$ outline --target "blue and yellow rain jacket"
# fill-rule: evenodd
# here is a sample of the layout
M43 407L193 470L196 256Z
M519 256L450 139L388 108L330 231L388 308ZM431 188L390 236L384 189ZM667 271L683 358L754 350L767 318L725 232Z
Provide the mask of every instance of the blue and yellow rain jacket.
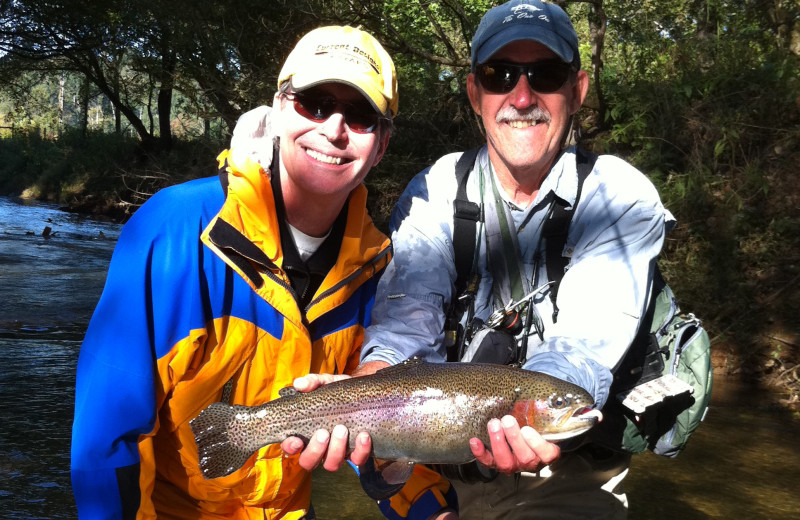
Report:
M211 403L220 399L226 382L232 381L231 403L252 406L277 398L279 389L291 385L294 378L310 373L348 373L358 365L364 327L368 323L378 277L390 258L390 241L374 226L366 211L366 187L360 186L350 195L343 238L337 259L303 313L282 268L283 256L271 184L262 169L250 162L239 171L224 152L220 156L220 177L193 181L163 190L151 198L126 224L111 262L107 282L82 346L78 365L72 447L72 484L80 518L224 518L228 519L301 518L309 506L311 478L292 458L285 458L277 444L262 449L241 469L220 479L205 480L199 470L197 448L188 422Z

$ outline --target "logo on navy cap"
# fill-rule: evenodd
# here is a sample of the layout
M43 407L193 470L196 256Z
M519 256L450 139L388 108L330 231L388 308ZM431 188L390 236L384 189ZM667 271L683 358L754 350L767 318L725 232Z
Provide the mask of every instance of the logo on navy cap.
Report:
M531 4L520 4L510 8L513 14L506 16L502 22L505 23L515 20L529 18L537 18L548 23L550 21L546 15L537 15L534 13L544 10Z

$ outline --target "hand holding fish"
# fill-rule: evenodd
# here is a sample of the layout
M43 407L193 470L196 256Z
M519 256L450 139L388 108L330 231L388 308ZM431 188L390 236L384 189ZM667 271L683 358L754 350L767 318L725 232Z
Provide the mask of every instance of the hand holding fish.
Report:
M483 442L476 438L471 439L470 448L477 461L485 466L506 474L511 474L521 471L538 471L544 466L551 464L560 457L560 448L554 443L545 441L537 431L529 426L520 427L516 419L511 416L506 416L501 419L494 419L489 422L488 427L491 450L487 449ZM312 470L324 460L323 467L329 471L337 471L346 460L347 455L348 431L344 425L337 425L331 433L326 430L318 430L305 449L302 440L296 437L290 437L282 443L282 449L291 456L302 451L299 461L301 466L308 470ZM347 379L348 375L310 374L296 379L293 383L294 388L300 392L309 392L332 382ZM357 438L355 451L351 455L350 460L357 465L363 464L369 456L371 448L371 441L367 432L361 432ZM374 369L361 374L373 373Z
M306 447L302 439L294 436L289 437L281 443L282 450L289 455L301 454L298 460L301 467L309 471L314 470L321 462L326 471L337 471L347 460L349 430L344 425L338 424L330 432L325 429L317 430ZM348 379L349 375L317 374L311 374L294 380L293 385L294 389L303 393L312 391L321 386L337 381ZM372 449L371 440L367 432L360 432L356 438L355 447L349 458L356 465L364 464L369 457Z
M487 467L495 469L503 474L511 474L522 471L534 472L552 463L560 457L560 448L556 444L547 441L534 429L529 426L520 427L516 419L511 416L504 416L502 420L492 419L487 425L491 447L488 451L483 442L476 438L470 439L470 448L477 461Z
M506 416L501 420L497 418L490 421L487 426L491 447L490 451L479 438L470 439L470 448L477 461L485 466L506 474L511 474L521 471L535 472L552 463L560 457L560 449L557 444L544 440L537 430L528 426L520 427L516 419L511 416ZM378 370L389 366L386 362L374 361L359 366L355 371L354 376L371 374Z

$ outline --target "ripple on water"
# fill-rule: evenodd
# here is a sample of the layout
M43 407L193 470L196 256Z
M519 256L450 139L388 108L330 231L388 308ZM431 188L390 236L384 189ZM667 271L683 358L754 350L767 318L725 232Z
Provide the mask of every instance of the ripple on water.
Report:
M74 393L74 374L79 348L79 341L0 337L0 351L2 367L0 371L0 399L4 403L3 426L0 430L0 492L4 497L3 518L16 519L45 518L72 518L76 516L69 478L69 454L72 401Z

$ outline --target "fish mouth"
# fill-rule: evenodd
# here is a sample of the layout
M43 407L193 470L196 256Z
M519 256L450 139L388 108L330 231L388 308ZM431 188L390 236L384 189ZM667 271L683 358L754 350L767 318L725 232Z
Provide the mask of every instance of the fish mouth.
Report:
M554 417L553 424L553 431L542 433L542 437L548 441L558 441L574 437L587 431L602 419L602 413L598 410L588 407L582 407L584 408L568 409Z

